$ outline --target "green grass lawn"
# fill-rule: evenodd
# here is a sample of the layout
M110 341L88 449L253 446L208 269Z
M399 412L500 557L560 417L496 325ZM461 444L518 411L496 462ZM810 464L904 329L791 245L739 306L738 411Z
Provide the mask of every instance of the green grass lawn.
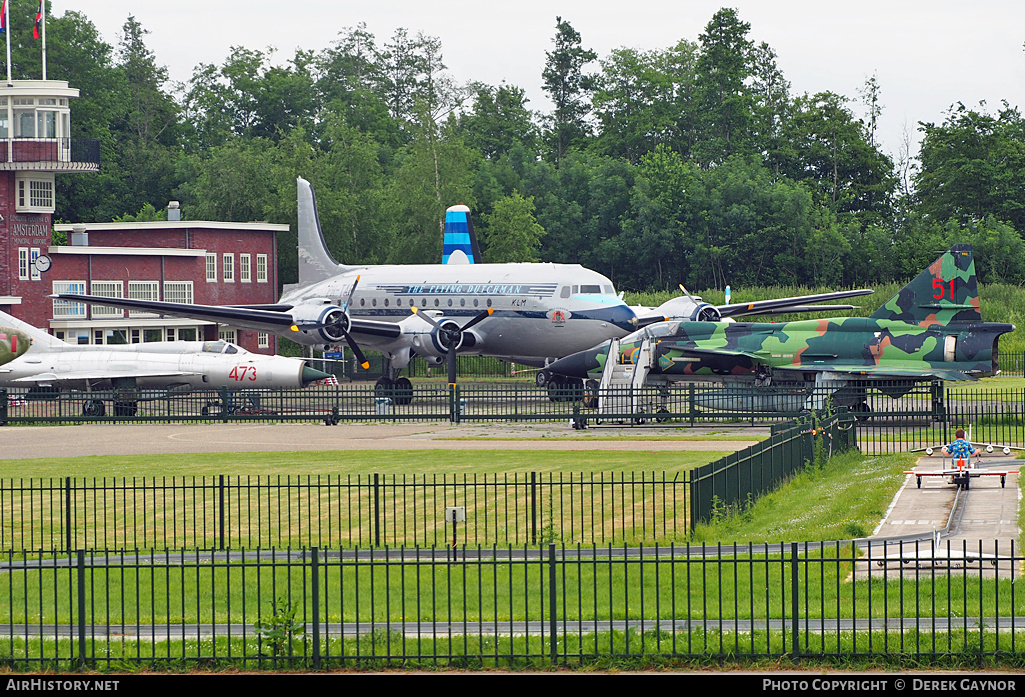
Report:
M0 460L0 478L125 477L211 476L221 474L274 476L299 475L328 475L337 476L383 474L493 475L506 473L603 472L682 472L723 457L728 451L622 451L434 450L311 451L208 453L185 455L143 455L74 457L70 458Z

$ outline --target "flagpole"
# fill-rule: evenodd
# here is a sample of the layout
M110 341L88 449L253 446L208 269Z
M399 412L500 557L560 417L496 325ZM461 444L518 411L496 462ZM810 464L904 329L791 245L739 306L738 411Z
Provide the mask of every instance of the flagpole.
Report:
M6 43L7 82L8 86L13 86L12 77L11 54L10 31L9 8L9 0L4 0L3 4L4 14L4 23Z
M46 41L46 13L45 0L41 0L40 5L42 28L42 79L47 81Z

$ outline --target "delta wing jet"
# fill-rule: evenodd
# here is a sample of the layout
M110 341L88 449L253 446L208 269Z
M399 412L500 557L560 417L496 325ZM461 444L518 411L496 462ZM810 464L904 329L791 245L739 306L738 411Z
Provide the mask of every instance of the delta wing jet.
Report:
M772 412L818 408L830 397L834 404L851 406L856 411L867 412L866 389L876 386L889 397L902 397L918 382L937 380L972 380L998 373L998 336L1015 330L1012 324L982 322L971 245L955 245L868 318L855 317L770 323L672 321L652 324L620 340L613 339L586 351L564 357L548 367L552 372L593 381L588 384L595 395L612 386L637 387L679 380L714 380L731 389L707 399L729 401L702 406ZM780 386L779 391L751 390L755 386Z
M177 341L119 345L74 345L60 340L14 317L0 313L0 324L15 326L26 347L32 339L32 351L0 367L0 387L26 389L28 397L42 397L65 389L94 390L125 390L114 403L115 415L134 416L137 408L138 389L156 388L178 391L227 387L240 391L264 388L300 388L330 375L309 367L300 359L254 354L225 341L199 342ZM82 413L87 416L104 416L106 409L103 399L94 397L85 401ZM0 337L0 353L5 342Z

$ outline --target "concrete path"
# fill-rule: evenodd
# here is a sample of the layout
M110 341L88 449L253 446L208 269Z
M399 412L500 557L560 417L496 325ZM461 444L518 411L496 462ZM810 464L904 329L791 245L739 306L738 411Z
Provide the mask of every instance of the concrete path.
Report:
M323 424L302 423L158 424L97 424L43 427L0 427L0 459L67 457L90 455L166 454L225 452L337 450L423 450L446 449L492 450L498 449L582 451L604 450L677 451L738 451L768 437L768 428L725 429L721 428L651 429L640 427L608 427L578 431L562 423L475 424L421 423Z
M894 500L884 520L871 536L873 559L902 556L909 561L884 564L889 571L901 566L912 569L945 567L979 569L978 561L964 563L964 559L986 559L982 565L986 577L998 572L1002 578L1021 572L1008 561L999 561L995 567L991 558L1022 554L1018 546L1019 532L1017 516L1021 494L1018 484L1018 475L1012 474L1006 478L1006 486L1002 487L998 476L973 477L968 490L959 490L942 477L923 477L920 489L914 475L909 475ZM982 457L981 468L992 470L1014 470L1025 464L1019 460L998 454ZM944 468L944 459L937 457L921 457L914 471L935 471ZM920 542L910 540L914 536L920 536ZM938 534L940 544L933 545Z

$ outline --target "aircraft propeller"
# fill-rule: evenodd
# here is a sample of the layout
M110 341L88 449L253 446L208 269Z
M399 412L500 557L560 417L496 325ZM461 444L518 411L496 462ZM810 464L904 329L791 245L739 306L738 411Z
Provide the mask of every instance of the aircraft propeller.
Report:
M292 325L293 331L308 331L328 328L340 334L352 351L358 362L364 370L369 369L369 363L348 330L351 324L348 309L360 278L358 275L350 288L348 296L341 306L341 314L336 310L328 314L329 321L320 323L306 323Z
M446 348L448 368L448 383L453 386L456 382L456 364L457 350L462 341L463 333L493 314L494 308L489 308L477 314L461 327L452 320L448 320L443 323L439 323L427 314L420 313L418 307L412 306L411 311L434 327L438 333L439 343Z

